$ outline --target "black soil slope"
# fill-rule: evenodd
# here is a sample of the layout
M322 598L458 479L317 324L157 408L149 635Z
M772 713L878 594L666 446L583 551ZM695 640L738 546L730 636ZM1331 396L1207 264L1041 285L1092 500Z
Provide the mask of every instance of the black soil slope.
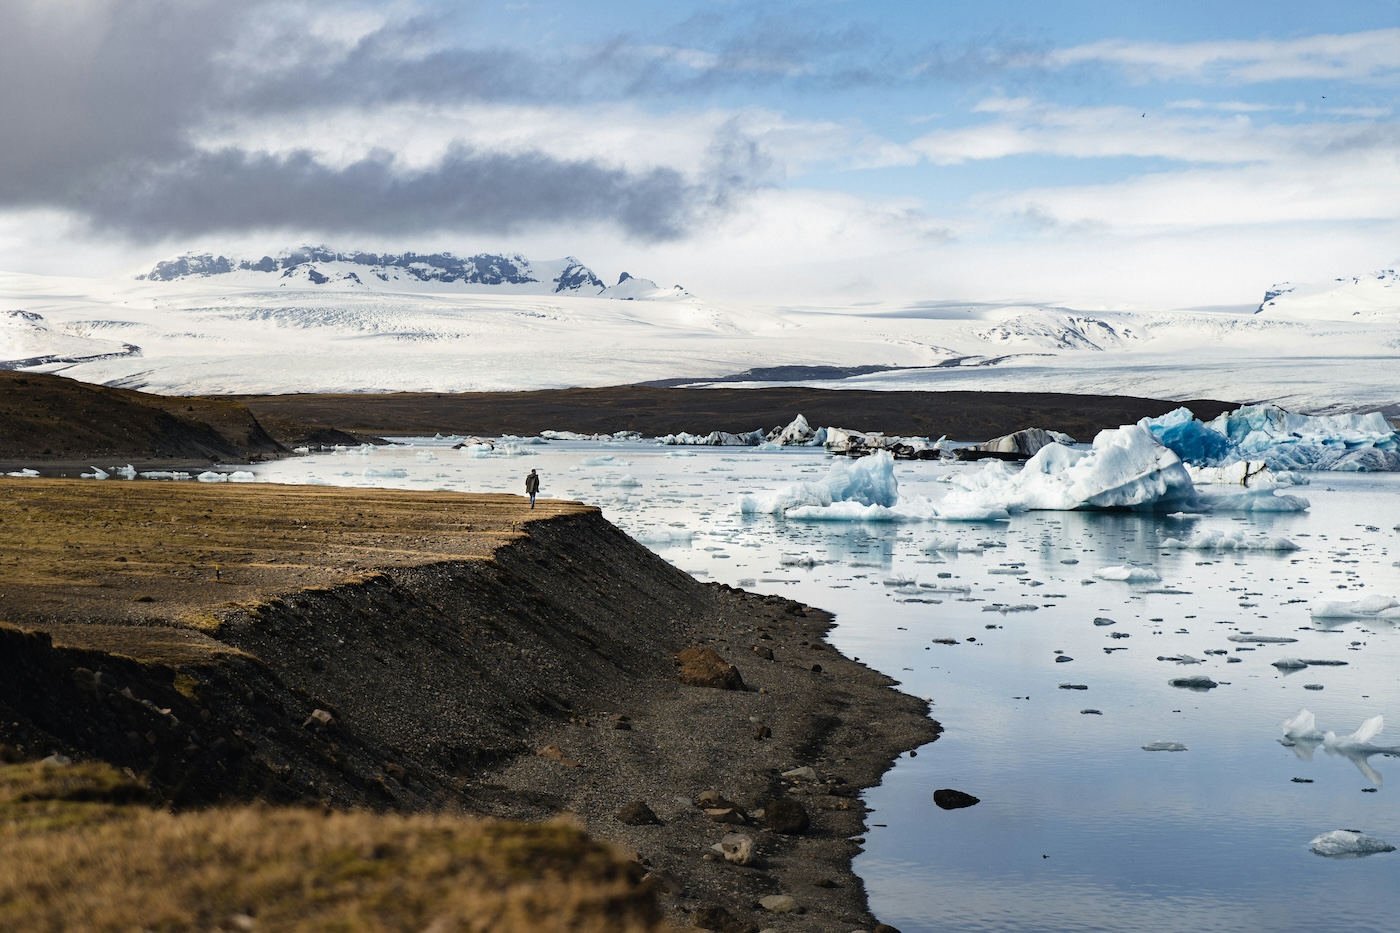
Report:
M448 394L420 393L253 396L239 397L265 424L286 421L374 434L536 434L547 429L599 433L627 430L653 436L682 432L745 431L785 424L801 412L813 425L977 441L1032 427L1061 431L1086 442L1099 431L1159 415L1183 405L1205 420L1239 406L1235 403L1211 400L1170 401L1118 396L1090 396L1047 393L953 392L885 392L788 387L745 389L689 389L624 386L612 388Z
M528 535L498 549L493 557L386 569L331 587L315 587L223 612L207 633L164 628L179 645L152 642L149 626L26 622L24 630L0 623L0 754L29 759L57 752L76 758L99 758L145 778L157 798L181 807L245 799L405 811L457 809L511 818L539 819L573 812L592 834L625 844L651 869L669 872L667 911L679 922L717 906L759 929L758 897L790 892L805 906L802 929L838 933L873 925L859 880L849 872L865 817L858 790L876 784L898 754L932 740L939 731L924 702L896 692L890 679L837 654L823 642L831 617L792 602L699 583L654 555L591 510L528 523ZM692 800L713 789L751 813L779 796L802 801L812 828L797 836L713 821ZM747 689L723 690L679 684L672 655L696 644L710 646L737 666ZM754 836L760 861L742 868L703 858L724 833L737 829ZM661 817L658 825L627 826L614 815L640 798ZM815 767L819 781L796 784L780 779L783 770Z
M86 461L104 459L215 461L234 463L282 455L290 452L271 437L245 407L229 400L192 397L168 397L88 384L53 375L0 371L0 461L19 461L37 464L47 461Z

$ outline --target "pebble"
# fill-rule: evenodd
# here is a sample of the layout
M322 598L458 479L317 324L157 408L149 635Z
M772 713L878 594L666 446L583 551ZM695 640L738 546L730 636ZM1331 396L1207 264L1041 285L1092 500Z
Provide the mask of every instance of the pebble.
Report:
M760 906L765 910L776 913L791 913L800 911L800 905L792 895L778 894L765 896L759 899Z

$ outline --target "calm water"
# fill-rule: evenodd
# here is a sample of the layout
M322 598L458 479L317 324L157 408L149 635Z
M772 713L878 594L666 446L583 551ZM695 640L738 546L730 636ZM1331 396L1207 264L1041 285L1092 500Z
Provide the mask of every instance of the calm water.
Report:
M1400 814L1384 779L1400 779L1400 761L1382 754L1359 763L1318 749L1309 760L1279 743L1281 722L1306 706L1322 728L1346 734L1378 712L1400 723L1400 636L1384 623L1313 624L1309 603L1400 595L1400 476L1319 475L1298 492L1314 503L1307 514L1179 516L1034 512L999 523L894 525L790 522L739 516L735 498L822 476L830 463L820 452L663 448L638 444L566 443L521 447L519 455L480 457L423 439L413 448L324 454L257 467L259 480L518 492L530 467L543 474L543 495L588 500L667 559L700 577L793 597L837 612L836 647L900 679L906 691L929 698L947 732L916 757L906 757L866 799L874 809L864 854L857 861L877 915L908 933L918 931L1392 930L1400 920L1400 852L1338 861L1311 854L1308 840L1329 829L1358 829L1400 845ZM1163 551L1158 542L1203 528L1291 539L1295 552ZM947 472L977 465L898 464L902 494L926 493ZM1162 582L1136 585L1094 579L1093 571L1125 562L1154 568ZM973 808L945 812L932 805L931 792L946 786L981 797ZM1285 657L1346 661L1282 675L1271 663ZM1222 683L1207 693L1171 687L1168 680L1199 673ZM1296 638L1295 644L1251 646L1228 640L1245 633ZM929 552L935 538L981 552ZM1143 744L1181 742L1185 752L1148 752ZM1400 744L1383 732L1376 744Z

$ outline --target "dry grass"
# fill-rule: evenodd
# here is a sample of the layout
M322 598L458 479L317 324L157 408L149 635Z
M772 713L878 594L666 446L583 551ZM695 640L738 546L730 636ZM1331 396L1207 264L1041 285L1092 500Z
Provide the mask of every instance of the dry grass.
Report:
M234 930L321 931L560 931L630 933L660 929L653 897L637 885L633 866L574 827L560 823L518 824L444 816L403 816L244 807L175 814L107 801L138 789L104 764L49 766L35 763L0 767L0 899L0 928L31 931Z
M587 509L580 504L545 500L532 512L518 496L296 486L19 479L0 479L0 620L53 631L62 643L108 650L118 642L139 653L143 640L130 630L96 644L82 642L86 628L61 624L99 622L180 627L206 633L217 630L220 611L239 604L255 605L278 594L373 580L373 570L451 560L487 558L501 545L518 537L527 522ZM198 652L217 643L186 636L150 644L150 651Z

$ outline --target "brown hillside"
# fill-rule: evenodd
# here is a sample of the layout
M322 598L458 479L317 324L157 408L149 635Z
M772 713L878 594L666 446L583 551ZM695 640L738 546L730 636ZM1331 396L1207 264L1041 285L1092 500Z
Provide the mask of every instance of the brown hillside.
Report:
M233 400L196 397L169 397L84 383L54 375L0 370L0 461L23 461L88 460L105 458L206 461L238 463L289 452L267 433L247 408Z

